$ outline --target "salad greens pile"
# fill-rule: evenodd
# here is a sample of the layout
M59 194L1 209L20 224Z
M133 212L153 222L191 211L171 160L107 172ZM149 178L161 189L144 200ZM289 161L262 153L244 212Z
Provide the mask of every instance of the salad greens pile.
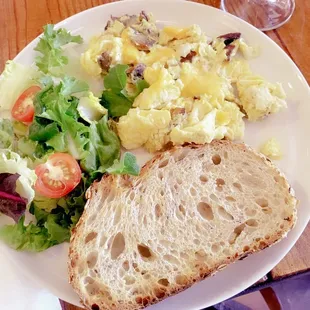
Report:
M119 138L110 126L110 118L118 117L127 113L137 95L148 85L145 81L137 80L131 93L126 90L128 65L117 65L110 69L104 80L104 90L101 98L96 97L90 90L87 83L66 75L64 69L69 60L63 53L63 46L70 43L79 44L83 42L81 36L74 36L63 28L55 30L53 25L46 25L44 29L44 33L35 49L39 53L35 60L36 68L24 66L8 60L4 71L0 77L0 212L12 218L16 224L0 227L0 238L15 250L24 250L37 252L69 240L72 228L75 226L83 212L86 201L85 192L94 180L99 179L105 173L138 175L140 170L134 155L127 152L121 157ZM57 198L45 197L38 189L37 184L40 178L47 174L38 175L37 168L52 169L49 159L52 154L69 154L80 167L80 178L72 191L63 196ZM28 109L29 104L33 109L32 123L11 119L11 113L24 90L35 85L38 90L32 97L24 99L23 108ZM59 166L53 173L57 180L49 182L58 186ZM30 223L26 215L27 208L32 216Z

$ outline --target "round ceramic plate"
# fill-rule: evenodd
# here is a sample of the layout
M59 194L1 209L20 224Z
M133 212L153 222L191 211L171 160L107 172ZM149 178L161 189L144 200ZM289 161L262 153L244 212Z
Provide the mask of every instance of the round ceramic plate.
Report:
M152 12L160 25L174 24L182 26L198 24L208 36L217 36L224 33L233 32L241 32L243 36L250 45L258 45L262 48L260 56L250 62L254 72L262 75L272 82L281 81L287 94L288 109L261 122L254 124L246 124L246 131L245 141L250 145L255 148L267 139L273 137L281 143L284 156L282 160L276 163L287 176L300 202L298 209L298 220L295 228L289 233L287 238L274 246L229 266L224 270L177 295L169 298L150 308L155 309L200 309L222 301L240 292L258 280L273 268L289 251L303 231L310 217L309 199L310 191L309 175L305 172L310 171L310 141L308 136L310 131L310 93L308 85L299 70L289 58L274 42L261 32L239 19L222 11L207 6L184 1L148 0L136 0L115 3L96 7L71 17L58 24L57 27L65 27L76 34L81 34L86 42L92 36L101 32L111 15L118 16L125 14L136 14L143 10ZM79 305L79 299L68 283L67 274L67 253L68 245L64 244L38 254L20 253L6 248L6 254L16 266L60 298L73 304ZM33 49L39 40L35 38L14 60L23 64L32 64L35 55ZM85 44L76 48L76 62L79 54L88 46ZM144 161L141 156L140 162Z

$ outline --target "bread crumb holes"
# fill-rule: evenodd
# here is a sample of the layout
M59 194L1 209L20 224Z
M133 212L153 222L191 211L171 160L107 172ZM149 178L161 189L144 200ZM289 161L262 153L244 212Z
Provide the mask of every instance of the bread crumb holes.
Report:
M111 259L114 260L118 258L123 252L125 248L125 240L123 235L120 231L114 238L111 248Z
M177 275L175 278L175 280L176 284L181 285L186 285L188 281L187 277L183 275Z
M95 232L90 232L85 238L85 244L86 244L91 241L97 237L97 233Z
M166 287L169 286L169 282L168 279L164 278L163 278L159 280L158 279L158 284L159 284Z
M243 191L242 188L241 184L239 183L235 183L237 182L233 183L233 186L241 192Z
M234 218L230 213L226 211L224 207L220 206L218 209L218 213L220 217L228 221L232 221Z
M164 159L166 160L161 161L158 166L160 168L166 167L168 165L169 161L169 159Z
M213 220L214 218L214 216L212 208L208 203L204 202L199 202L197 206L197 210L203 219L208 220Z
M246 221L246 225L252 227L258 227L259 224L257 220L253 219L250 219Z
M203 175L202 174L199 178L202 183L204 183L208 182L208 180L207 176Z
M216 154L212 156L212 161L214 165L219 165L221 163L221 159L220 155Z
M151 259L153 255L149 247L145 245L142 244L138 244L137 249L138 247L138 251L140 255L143 259Z
M98 252L96 251L94 251L88 254L86 262L88 267L89 268L91 269L96 265L98 257Z

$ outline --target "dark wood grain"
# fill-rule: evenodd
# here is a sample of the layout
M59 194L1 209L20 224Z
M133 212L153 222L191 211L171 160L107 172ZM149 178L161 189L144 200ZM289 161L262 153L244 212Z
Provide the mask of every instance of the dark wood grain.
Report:
M103 0L0 0L0 40L1 44L0 57L0 70L1 72L7 59L11 59L31 41L42 32L42 26L48 23L56 23L68 17L86 9L106 3L115 1ZM293 59L304 75L309 83L310 79L310 63L308 53L310 46L310 24L307 20L310 13L310 1L296 0L296 9L290 21L279 29L267 32L267 35L271 38ZM306 230L295 246L290 252L273 270L270 275L274 279L286 277L293 274L302 272L310 269L310 225ZM220 0L194 0L196 2L216 7L220 7ZM63 309L68 310L77 310L77 307L62 302Z
M307 227L295 245L292 249L282 261L272 270L270 274L273 279L276 280L304 272L309 271L310 269L310 223Z

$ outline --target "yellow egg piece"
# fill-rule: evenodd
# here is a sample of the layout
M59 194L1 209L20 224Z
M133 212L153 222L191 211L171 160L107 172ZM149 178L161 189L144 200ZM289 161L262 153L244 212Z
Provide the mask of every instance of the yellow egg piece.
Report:
M178 127L173 128L170 134L171 140L175 145L181 145L185 143L189 143L192 142L197 144L201 144L210 143L214 139L223 139L227 130L224 126L216 127L215 121L216 117L216 110L214 109L203 118L202 120L191 126L191 125L182 128Z
M136 98L133 104L133 107L138 107L141 109L149 109L158 108L167 103L178 98L181 93L181 89L182 85L177 84L172 78L167 70L163 68L158 71L154 70L157 81L153 77L150 87L144 89L142 93Z
M193 97L202 95L207 94L213 96L222 100L227 96L231 96L231 86L229 83L229 81L224 78L213 72L207 72L203 70L195 68L192 64L183 64L180 78L184 86L181 95L184 97Z
M146 144L148 145L148 149L152 152L159 150L168 142L166 135L168 131L171 119L170 112L163 110L142 110L138 108L130 109L127 115L120 117L119 121L117 124L117 130L123 146L127 149L134 149L142 146Z
M126 28L122 33L121 37L122 39L123 44L122 55L122 62L125 64L136 64L140 62L140 60L143 56L144 52L139 51L135 45L131 41L130 37L133 33L134 30L130 28Z
M176 52L172 48L166 47L157 46L153 48L152 48L150 52L144 56L144 57L141 62L142 62L148 66L152 65L154 63L158 62L163 63L167 62L168 59L173 58L176 56Z
M200 36L204 36L202 32L200 27L197 25L192 25L192 26L184 28L177 27L173 26L164 27L160 34L159 43L159 44L164 45L165 45L174 40L174 41L179 40L187 40L187 42L192 42L199 41Z
M245 111L250 121L256 121L270 114L276 113L288 106L285 100L285 94L281 85L282 84L276 83L274 84L266 82L262 77L258 76L251 75L246 77L243 77L237 80L237 87L239 95L240 103Z
M260 151L260 152L266 156L271 159L281 159L283 155L282 154L281 148L279 142L274 138L272 138L268 140L261 146Z
M87 51L81 55L80 61L83 68L89 75L93 76L97 76L101 74L102 70L98 62L98 58L103 52L107 52L111 58L111 63L114 64L118 63L122 63L122 52L123 46L122 39L111 35L103 35L92 38Z

